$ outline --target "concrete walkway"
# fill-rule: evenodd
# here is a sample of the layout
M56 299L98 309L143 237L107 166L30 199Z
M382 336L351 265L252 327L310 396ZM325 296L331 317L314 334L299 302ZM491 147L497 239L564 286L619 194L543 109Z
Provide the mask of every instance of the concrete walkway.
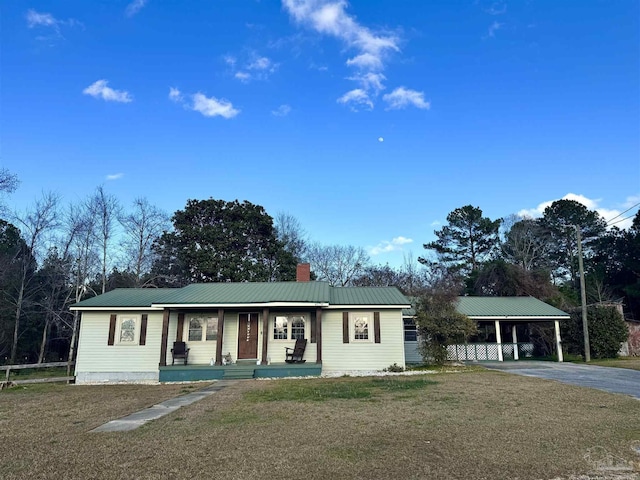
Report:
M592 388L614 393L626 394L640 400L640 371L628 369L579 364L535 361L517 361L515 362L483 362L482 365L488 368L526 376L555 380L564 383Z
M222 389L235 383L235 381L220 381L200 390L176 397L170 399L124 417L106 423L90 431L93 432L114 432L129 431L138 428L148 422L169 414L184 406L186 406L203 399Z

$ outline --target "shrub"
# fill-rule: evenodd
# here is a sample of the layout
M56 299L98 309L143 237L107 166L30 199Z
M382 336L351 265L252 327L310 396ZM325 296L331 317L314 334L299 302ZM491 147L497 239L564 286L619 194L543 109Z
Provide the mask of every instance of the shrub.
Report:
M615 308L606 306L590 306L587 311L590 349L592 358L617 358L621 343L628 339L628 330L622 317ZM584 354L584 346L581 310L573 310L569 321L561 322L562 330L562 339L570 354Z

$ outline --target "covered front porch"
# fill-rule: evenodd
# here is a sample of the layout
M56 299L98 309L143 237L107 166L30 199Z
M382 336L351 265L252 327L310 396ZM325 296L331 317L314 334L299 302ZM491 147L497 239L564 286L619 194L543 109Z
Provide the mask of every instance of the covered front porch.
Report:
M171 308L165 305L163 319L159 372L159 382L304 376L320 375L322 367L321 328L322 308L297 307L259 308L252 307L230 308L209 308L202 306ZM285 363L287 349L293 349L298 339L306 340L302 363ZM176 357L175 352L180 343L187 351L186 355Z
M297 364L279 363L264 365L257 365L255 361L240 361L234 364L217 366L213 365L185 365L161 366L159 370L159 382L182 382L231 379L274 378L293 377L320 376L323 365L314 363L301 363Z

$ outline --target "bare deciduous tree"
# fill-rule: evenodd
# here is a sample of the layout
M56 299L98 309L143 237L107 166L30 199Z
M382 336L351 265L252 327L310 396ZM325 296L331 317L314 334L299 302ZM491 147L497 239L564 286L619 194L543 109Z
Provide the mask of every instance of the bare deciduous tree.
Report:
M117 219L120 214L121 209L118 199L114 196L106 192L102 186L100 186L90 201L91 209L96 219L96 234L101 252L101 267L102 293L106 293L107 273L109 260L109 248L115 234Z
M307 247L307 236L306 232L297 218L290 214L283 212L279 212L274 219L274 225L276 229L277 237L284 245L285 250L291 253L295 258L299 260L303 258Z
M325 246L315 243L309 246L307 250L306 257L311 265L311 269L315 273L317 280L325 281L329 282L332 286L346 286L350 285L353 279L362 274L369 263L369 257L365 250L361 247L334 245Z
M12 302L15 308L14 329L10 357L10 363L15 363L22 316L25 303L29 296L33 294L35 288L32 284L36 270L35 262L39 253L45 250L44 244L47 239L46 235L58 226L58 210L59 197L52 193L46 193L36 202L32 208L23 214L14 214L15 220L20 229L24 243L23 247L19 253L19 271L14 294L12 296Z
M132 212L121 217L120 222L124 230L123 248L128 270L135 276L135 286L141 286L143 276L150 271L153 263L154 255L152 248L154 241L160 237L170 226L169 216L164 212L153 205L145 198L139 198L134 201Z

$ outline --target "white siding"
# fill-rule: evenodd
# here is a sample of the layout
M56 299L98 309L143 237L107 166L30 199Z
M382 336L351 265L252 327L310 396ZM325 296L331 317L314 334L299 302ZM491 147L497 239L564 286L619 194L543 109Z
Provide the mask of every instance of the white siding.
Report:
M230 352L233 362L237 361L238 341L238 312L225 312L224 318L225 317L223 337L222 352L223 356ZM260 344L260 335L257 340Z
M81 383L83 378L93 378L93 381L100 381L101 375L86 375L90 373L118 373L144 372L143 377L157 380L160 354L160 343L162 327L162 312L118 312L118 314L130 314L139 316L143 313L148 313L146 345L107 345L109 336L110 312L83 312L81 321L76 362L76 371ZM118 381L118 375L103 375L104 380Z
M271 363L284 363L286 356L286 348L294 348L296 340L279 340L273 339L274 321L276 315L292 315L299 314L305 316L305 325L304 338L308 340L303 358L307 363L315 363L317 359L317 343L311 343L311 314L308 312L293 312L281 313L275 311L269 315L268 336L267 356ZM289 325L288 335L291 336L291 326Z
M343 343L342 332L342 311L324 310L322 314L322 339L323 371L364 370L381 370L395 363L400 366L405 367L404 340L404 329L401 310L380 310L380 335L381 343L377 344L373 342L373 321L371 327L371 342L357 342Z

